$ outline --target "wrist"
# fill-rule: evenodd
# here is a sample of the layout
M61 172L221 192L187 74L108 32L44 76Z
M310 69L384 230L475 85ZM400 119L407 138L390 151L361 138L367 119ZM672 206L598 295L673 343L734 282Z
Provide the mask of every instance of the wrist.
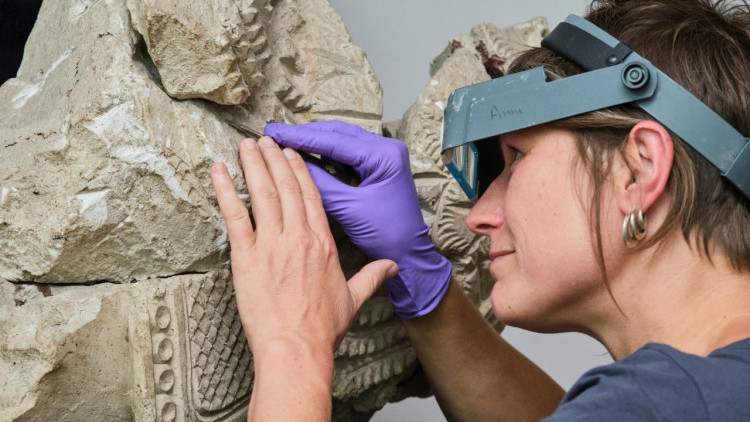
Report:
M440 303L448 290L452 273L452 266L449 260L438 253L434 245L430 244L431 248L425 248L416 253L407 255L397 262L399 269L398 276L388 280L389 294L396 314L403 319L412 319L426 315L433 311Z
M298 337L290 336L280 336L267 340L252 349L256 376L260 376L266 370L273 375L281 366L308 374L317 374L320 380L332 384L334 364L334 357L332 348L325 345L312 344Z
M333 358L333 351L309 344L301 339L287 336L270 339L255 347L253 356L255 373L255 377L250 405L248 412L248 421L289 420L301 421L318 420L326 420L330 418L332 406ZM294 400L294 404L290 406L290 400Z

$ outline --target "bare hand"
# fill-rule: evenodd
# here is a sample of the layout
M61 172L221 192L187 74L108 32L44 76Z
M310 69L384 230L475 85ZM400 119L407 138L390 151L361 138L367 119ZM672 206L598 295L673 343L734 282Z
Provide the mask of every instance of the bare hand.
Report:
M254 230L246 206L238 196L224 163L216 163L211 170L212 182L228 231L231 248L231 263L238 307L242 323L251 348L256 355L267 346L271 348L279 342L305 346L317 351L325 350L332 355L364 301L368 299L385 279L397 275L397 267L392 261L384 260L371 263L347 282L342 271L319 193L302 158L292 149L281 150L270 137L262 137L259 142L247 138L240 146L240 156L250 196L255 224Z

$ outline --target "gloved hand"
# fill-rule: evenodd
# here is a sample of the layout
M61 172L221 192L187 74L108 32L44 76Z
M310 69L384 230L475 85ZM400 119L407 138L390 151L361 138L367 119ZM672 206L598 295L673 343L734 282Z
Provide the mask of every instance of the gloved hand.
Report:
M273 137L280 145L320 155L350 166L361 176L360 186L353 187L341 182L317 166L308 163L308 167L321 195L325 210L339 222L354 244L372 259L391 259L399 265L399 275L387 281L396 315L407 320L430 313L440 302L448 289L452 267L449 261L438 253L428 234L428 228L421 215L417 193L410 169L407 148L402 142L376 135L358 126L336 121L326 121L295 126L271 122L265 128L265 135Z

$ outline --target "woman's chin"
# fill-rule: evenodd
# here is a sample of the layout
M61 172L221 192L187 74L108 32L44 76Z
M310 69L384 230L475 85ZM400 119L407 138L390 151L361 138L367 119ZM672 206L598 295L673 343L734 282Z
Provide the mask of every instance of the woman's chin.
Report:
M513 321L517 319L517 315L512 306L511 305L512 301L508 299L507 294L502 293L502 287L500 282L496 282L491 293L490 300L494 314L503 324L513 326Z
M490 298L494 315L505 325L534 331L539 329L538 324L541 317L527 312L534 307L524 306L524 303L516 298L511 297L510 292L503 291L501 283L496 282L493 288Z

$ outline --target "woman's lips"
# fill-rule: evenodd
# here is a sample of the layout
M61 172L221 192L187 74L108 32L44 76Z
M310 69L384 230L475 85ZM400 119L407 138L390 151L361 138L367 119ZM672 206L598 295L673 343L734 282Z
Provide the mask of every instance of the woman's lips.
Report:
M513 253L515 251L513 250L502 250L504 251L499 251L491 252L490 255L490 260L495 260L496 258L500 258L508 255Z

